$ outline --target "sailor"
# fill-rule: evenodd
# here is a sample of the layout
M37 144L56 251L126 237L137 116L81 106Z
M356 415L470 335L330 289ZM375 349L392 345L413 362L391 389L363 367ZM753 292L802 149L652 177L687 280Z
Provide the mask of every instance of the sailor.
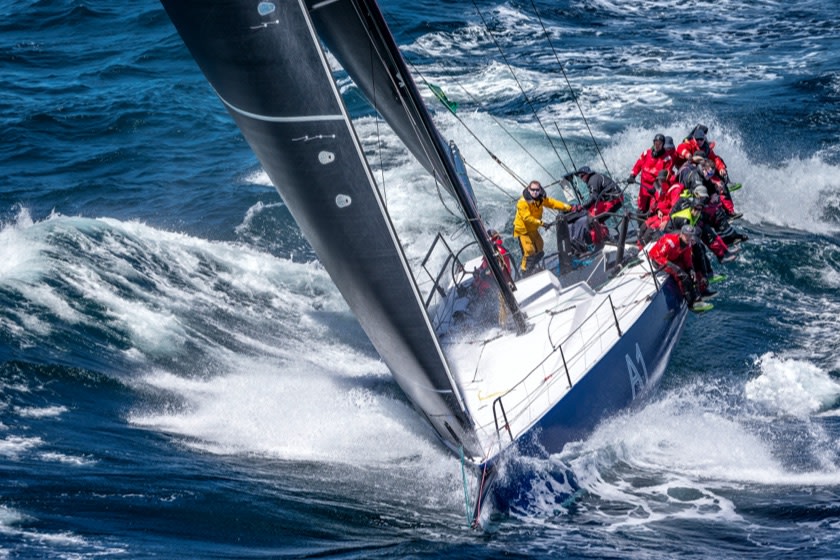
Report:
M653 245L649 252L650 258L668 272L676 282L691 309L697 311L702 311L711 307L703 303L697 287L697 281L703 274L694 268L693 249L696 235L694 226L684 225L678 232L665 234Z
M605 221L623 205L623 193L617 184L610 178L600 173L593 172L589 166L583 166L574 173L587 185L589 192L589 197L581 206L594 218L601 222Z
M642 213L649 213L652 209L651 192L655 181L660 171L671 169L673 164L671 157L664 149L665 139L664 134L656 134L653 139L652 147L643 152L634 165L628 178L627 183L635 183L637 174L641 173L638 201L638 210Z
M543 221L543 208L549 208L569 212L574 207L562 201L548 197L540 182L535 180L526 187L516 205L516 214L513 224L513 235L519 241L523 256L520 267L520 271L523 275L534 271L544 255L543 251L544 241L538 230L541 227L546 228L550 227L551 223Z
M684 185L689 193L700 186L704 186L713 196L717 196L723 209L728 217L736 219L742 215L734 213L734 205L731 196L725 182L717 177L713 161L702 157L702 152L698 150L693 157L693 168L687 170L684 168L692 166L688 162L681 171L681 177Z
M669 228L676 231L686 225L690 225L697 228L701 233L700 237L702 241L715 255L719 262L726 263L733 261L736 257L734 253L712 227L703 218L703 212L708 200L707 190L701 186L696 188L694 197L685 199L685 204L676 204L670 216Z
M703 210L702 219L714 229L728 247L748 240L748 236L735 229L730 222L730 217L721 203L719 195L715 193L710 196ZM694 192L706 191L705 187L697 187Z
M639 225L638 244L639 249L651 241L659 237L668 224L673 206L678 199L683 188L680 183L671 183L671 177L668 170L663 169L659 173L650 192L650 209L644 222Z
M494 284L490 279L491 274L488 259L484 257L480 266L474 272L474 282L475 292L478 297L478 304L475 312L476 316L481 316L488 312L493 306L490 299L484 296L494 291L498 292L498 325L505 325L507 320L507 307L500 291L494 289ZM502 237L496 229L487 229L487 235L495 250L495 257L500 264L508 282L512 281L513 269L510 254L504 246Z
M740 218L742 214L735 211L728 185L729 181L727 166L724 161L714 150L715 143L707 139L708 127L698 123L684 141L677 148L677 156L686 160L692 155L702 153L703 157L711 162L712 170L712 175L703 178L715 184L714 190L720 194L721 202L730 217L734 219ZM685 186L690 189L690 185Z
M665 136L663 148L667 156L671 157L672 163L672 170L678 168L680 163L677 159L676 149L673 138L670 136Z
M487 235L495 249L496 253L496 257L499 261L504 272L512 279L513 272L511 259L507 250L504 246L502 237L497 230L491 228L487 230ZM489 274L489 264L485 256L478 270L479 275L482 276Z

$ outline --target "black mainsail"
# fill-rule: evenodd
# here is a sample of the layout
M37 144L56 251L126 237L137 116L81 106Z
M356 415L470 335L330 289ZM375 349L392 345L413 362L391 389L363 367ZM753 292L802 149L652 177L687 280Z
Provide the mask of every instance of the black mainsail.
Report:
M306 237L404 392L428 419L442 439L454 449L462 446L469 457L483 456L473 434L473 424L465 408L420 297L409 266L383 204L332 76L304 0L279 2L238 0L161 0L189 50L241 130Z

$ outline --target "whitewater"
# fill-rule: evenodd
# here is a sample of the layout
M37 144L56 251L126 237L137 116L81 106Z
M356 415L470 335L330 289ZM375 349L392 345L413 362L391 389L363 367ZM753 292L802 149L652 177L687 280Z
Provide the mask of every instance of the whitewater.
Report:
M575 164L605 168L621 179L659 131L678 139L699 122L706 124L734 179L746 186L734 196L748 240L737 262L721 268L728 276L710 314L691 317L662 382L648 397L556 455L516 466L532 470L535 480L520 508L494 519L482 532L467 528L461 467L403 397L157 3L139 1L117 8L103 2L5 3L0 38L3 130L0 210L0 556L9 558L194 557L494 558L501 556L580 558L832 558L840 554L840 419L840 183L840 52L837 10L823 2L728 1L711 4L645 0L632 6L602 0L536 3L558 55L546 46L531 3L476 3L440 3L388 1L381 4L413 69L459 101L458 119L435 107L438 125L482 176L472 178L487 221L510 239L514 200L522 189L472 138L491 139L494 154L530 179L563 174L573 162L559 161L537 121L555 124L569 143ZM453 218L416 211L438 194L336 65L336 75L398 230L414 237L408 258L421 259L440 221ZM601 162L557 62L561 61L601 152ZM486 33L485 22L511 59L506 63Z

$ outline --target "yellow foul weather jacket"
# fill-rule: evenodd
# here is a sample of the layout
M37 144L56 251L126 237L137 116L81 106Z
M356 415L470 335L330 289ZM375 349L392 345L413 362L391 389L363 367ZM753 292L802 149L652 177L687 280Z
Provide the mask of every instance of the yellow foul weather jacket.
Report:
M571 210L571 206L565 202L545 196L541 198L537 199L532 198L526 188L522 196L518 201L516 207L516 215L514 221L514 236L518 237L531 234L536 233L542 222L543 208L549 208L563 211L567 211Z

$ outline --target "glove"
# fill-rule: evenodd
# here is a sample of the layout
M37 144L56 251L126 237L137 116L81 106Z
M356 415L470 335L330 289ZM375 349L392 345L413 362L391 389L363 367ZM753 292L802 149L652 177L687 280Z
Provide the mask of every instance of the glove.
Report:
M631 184L635 183L636 179L635 175L630 174L627 180L628 185L629 184Z
M573 205L572 204L570 211L574 213L583 211L583 207L581 205L577 204Z
M725 169L721 169L718 173L722 179L726 180L728 176L727 170Z

